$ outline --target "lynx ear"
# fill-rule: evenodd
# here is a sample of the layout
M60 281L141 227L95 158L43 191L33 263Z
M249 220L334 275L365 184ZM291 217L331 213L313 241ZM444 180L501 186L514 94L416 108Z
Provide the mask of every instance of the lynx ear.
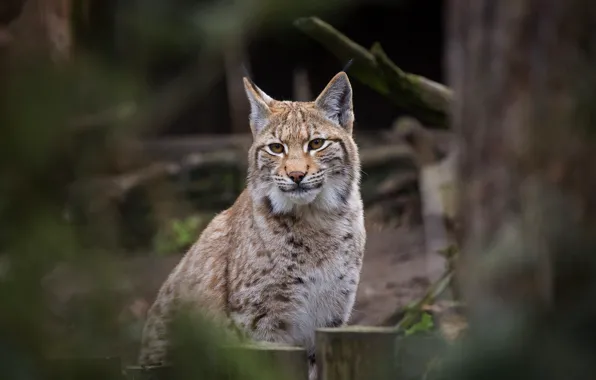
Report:
M252 132L255 137L267 124L271 112L269 106L269 104L274 100L261 90L248 78L244 77L243 80L245 89L250 105L250 115L249 119Z
M324 114L329 120L337 124L345 129L350 133L352 132L354 116L353 114L352 93L350 82L345 72L341 72L336 75L333 78L317 98L315 104Z

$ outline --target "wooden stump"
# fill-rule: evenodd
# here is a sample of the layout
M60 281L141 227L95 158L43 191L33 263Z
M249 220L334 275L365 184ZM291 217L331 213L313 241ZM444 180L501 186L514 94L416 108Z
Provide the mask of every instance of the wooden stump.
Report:
M273 344L260 344L258 345L247 345L227 348L229 357L236 357L241 356L249 362L272 366L272 368L282 375L284 380L308 380L308 364L306 351L302 348L298 347ZM236 376L232 378L241 378Z
M397 348L398 355L397 364L399 376L393 379L408 380L434 379L440 371L440 364L445 356L449 347L447 341L442 337L438 331L433 332L419 333L407 336L403 336L399 338Z
M396 343L398 335L396 329L388 328L357 326L350 326L342 328L328 328L318 329L316 335L316 353L318 372L318 380L395 380L397 376L396 355L397 348Z

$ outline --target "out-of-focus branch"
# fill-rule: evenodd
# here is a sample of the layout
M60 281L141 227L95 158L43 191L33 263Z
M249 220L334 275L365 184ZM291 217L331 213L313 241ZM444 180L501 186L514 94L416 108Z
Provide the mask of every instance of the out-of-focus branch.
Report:
M70 126L75 132L105 127L112 124L123 121L132 116L136 109L136 105L133 103L126 103L95 113L77 117L72 120Z
M353 63L350 69L350 74L363 83L387 97L396 105L410 112L425 124L440 128L447 128L447 116L452 97L451 90L440 84L420 76L404 72L388 58L377 42L370 51L359 45L325 22L315 17L297 19L294 24L303 32L320 43L343 62L353 59Z

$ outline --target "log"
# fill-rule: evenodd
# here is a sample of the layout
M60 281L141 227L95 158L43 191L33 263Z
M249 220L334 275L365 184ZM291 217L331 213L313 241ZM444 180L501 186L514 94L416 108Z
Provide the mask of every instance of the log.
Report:
M411 171L399 172L386 178L386 179L379 184L375 192L368 197L363 201L373 203L375 202L392 199L398 197L404 193L417 191L418 173L413 170Z
M396 330L392 328L353 326L339 328L321 328L316 331L316 352L318 376L318 380L395 380L397 375L397 340L398 334Z
M349 71L358 80L387 97L397 106L407 110L426 124L444 129L448 127L447 119L452 97L451 90L444 86L421 76L404 72L388 58L379 44L375 44L370 51L352 41L330 25L316 17L309 17L296 20L294 25L303 32L320 43L344 63L353 58L353 63Z
M174 137L165 139L158 139L144 140L140 142L142 150L147 156L161 160L176 160L193 153L205 153L215 151L240 151L242 160L246 160L247 153L252 143L252 134L233 134L231 135L201 135L185 136L181 138ZM406 156L412 156L412 149L405 144L402 138L392 133L371 134L359 133L357 140L363 165L374 165L395 158Z
M193 169L215 165L227 165L234 166L241 170L245 170L247 164L245 151L231 148L217 150L213 152L189 154L178 161L167 161L155 162L145 167L119 175L107 178L99 178L76 182L71 187L71 191L75 194L81 191L90 191L100 194L103 202L114 199L120 199L131 190L139 186ZM411 150L403 144L391 144L373 148L361 149L361 160L363 168L379 165L394 160L411 159Z
M247 153L252 143L252 136L249 132L244 134L214 135L196 135L180 137L173 137L154 139L141 140L142 150L147 156L160 160L177 160L181 157L194 153L205 153L213 151L240 149Z
M362 167L370 167L386 163L394 160L407 158L412 159L412 150L404 144L397 144L378 145L370 148L360 148L360 158Z
M122 199L129 191L140 186L178 174L186 170L216 164L221 164L238 165L241 161L233 151L224 151L202 154L198 153L187 156L180 162L156 162L140 169L109 178L100 178L77 182L71 185L71 193L76 194L90 191L101 195L102 203L114 199Z

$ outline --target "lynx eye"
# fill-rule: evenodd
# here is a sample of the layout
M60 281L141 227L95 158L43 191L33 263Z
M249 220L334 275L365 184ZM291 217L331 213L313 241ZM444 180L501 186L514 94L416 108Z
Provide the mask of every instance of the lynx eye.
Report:
M284 147L282 144L278 143L273 143L268 146L272 153L279 154L284 152Z
M321 138L318 138L311 140L308 145L309 150L315 150L320 149L323 145L325 141L325 140Z

